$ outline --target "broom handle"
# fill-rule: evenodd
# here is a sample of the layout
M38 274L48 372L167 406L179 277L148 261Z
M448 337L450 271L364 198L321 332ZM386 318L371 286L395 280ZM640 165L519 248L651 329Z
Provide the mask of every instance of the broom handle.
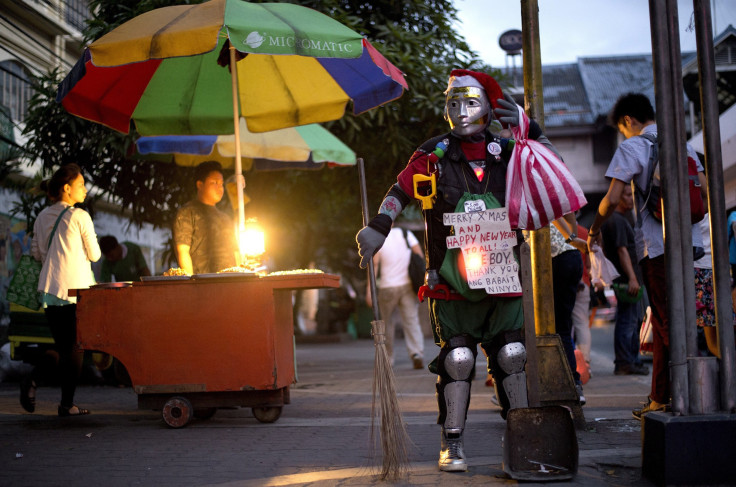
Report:
M367 226L369 219L369 215L366 184L364 163L363 158L357 158L357 163L359 176L363 222L363 226ZM374 265L372 255L368 260L368 268L369 282L373 313L375 322L381 320L377 299L377 292Z

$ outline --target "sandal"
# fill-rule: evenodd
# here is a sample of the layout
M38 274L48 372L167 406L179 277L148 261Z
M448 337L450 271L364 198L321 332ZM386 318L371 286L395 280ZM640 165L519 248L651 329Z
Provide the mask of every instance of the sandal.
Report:
M67 408L59 405L58 410L58 416L63 417L84 415L88 415L92 412L90 410L82 408L76 405L72 405L71 407Z
M32 413L35 411L36 397L36 383L29 377L25 377L27 378L22 379L20 385L20 402L23 408L28 412Z

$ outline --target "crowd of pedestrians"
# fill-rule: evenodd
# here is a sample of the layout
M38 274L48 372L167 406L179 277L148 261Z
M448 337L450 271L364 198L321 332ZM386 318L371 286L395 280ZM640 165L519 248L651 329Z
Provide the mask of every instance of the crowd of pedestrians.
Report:
M605 175L610 179L609 189L600 203L588 235L589 246L603 245L606 237L603 233L604 224L616 213L621 201L627 199L626 187L631 188L632 182L637 194L635 205L637 213L635 227L635 241L636 259L639 263L650 302L653 332L653 364L651 391L644 406L632 412L638 418L652 411L667 411L671 409L669 365L670 356L669 341L669 323L666 286L667 278L662 221L657 216L655 211L648 206L654 161L650 157L654 142L644 135L652 135L656 141L657 129L654 110L648 97L639 93L631 93L619 98L610 114L610 122L618 128L625 138L616 151ZM632 269L624 269L628 283L627 295L634 295L638 278ZM703 247L701 233L694 226L692 234L692 247ZM628 250L619 252L619 242L611 245L609 255L613 256L614 247L617 255L624 258L624 266ZM638 365L635 358L633 362L620 362L619 370L634 370ZM703 198L705 195L705 179L702 165L697 162ZM688 156L700 161L694 149L688 144ZM627 338L622 336L620 347L626 347ZM633 357L621 355L621 360L631 361ZM615 233L609 233L609 242Z

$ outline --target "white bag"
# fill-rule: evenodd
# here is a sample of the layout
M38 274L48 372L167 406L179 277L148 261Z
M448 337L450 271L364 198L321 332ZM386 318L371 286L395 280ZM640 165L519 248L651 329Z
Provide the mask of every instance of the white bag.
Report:
M600 283L605 287L609 287L613 282L620 275L613 264L606 258L600 246L594 245L591 250L590 254L591 276L591 283L594 285Z

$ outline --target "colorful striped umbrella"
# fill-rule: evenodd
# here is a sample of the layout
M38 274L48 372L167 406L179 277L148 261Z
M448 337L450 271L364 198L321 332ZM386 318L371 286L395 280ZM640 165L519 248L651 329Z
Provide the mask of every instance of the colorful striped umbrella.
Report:
M340 119L348 102L352 100L354 113L360 113L400 97L408 86L401 72L387 60L359 34L324 14L295 4L281 3L252 4L241 0L211 0L202 4L170 6L149 11L126 22L91 44L72 70L59 86L56 99L72 114L127 133L132 122L140 135L209 134L234 134L236 143L235 173L242 175L238 119L244 118L251 133ZM242 188L238 185L239 224L244 227Z
M252 4L241 0L212 0L203 4L163 7L143 14L123 24L91 44L77 64L59 87L57 98L70 113L127 133L132 121L140 135L207 134L233 134L233 81L227 69L231 50L237 64L235 95L238 116L245 118L251 132L260 132L339 119L343 116L348 101L352 100L354 113L361 113L400 97L407 85L402 74L359 34L327 16L309 8L287 3Z
M356 162L356 155L351 149L322 126L315 124L260 133L252 133L248 131L243 119L240 120L240 140L243 170L320 169L325 165L332 166L354 166ZM216 160L226 168L234 167L235 151L235 139L233 135L225 136L203 135L143 136L135 142L140 154L160 154L171 155L175 163L181 166L195 166L207 160Z

